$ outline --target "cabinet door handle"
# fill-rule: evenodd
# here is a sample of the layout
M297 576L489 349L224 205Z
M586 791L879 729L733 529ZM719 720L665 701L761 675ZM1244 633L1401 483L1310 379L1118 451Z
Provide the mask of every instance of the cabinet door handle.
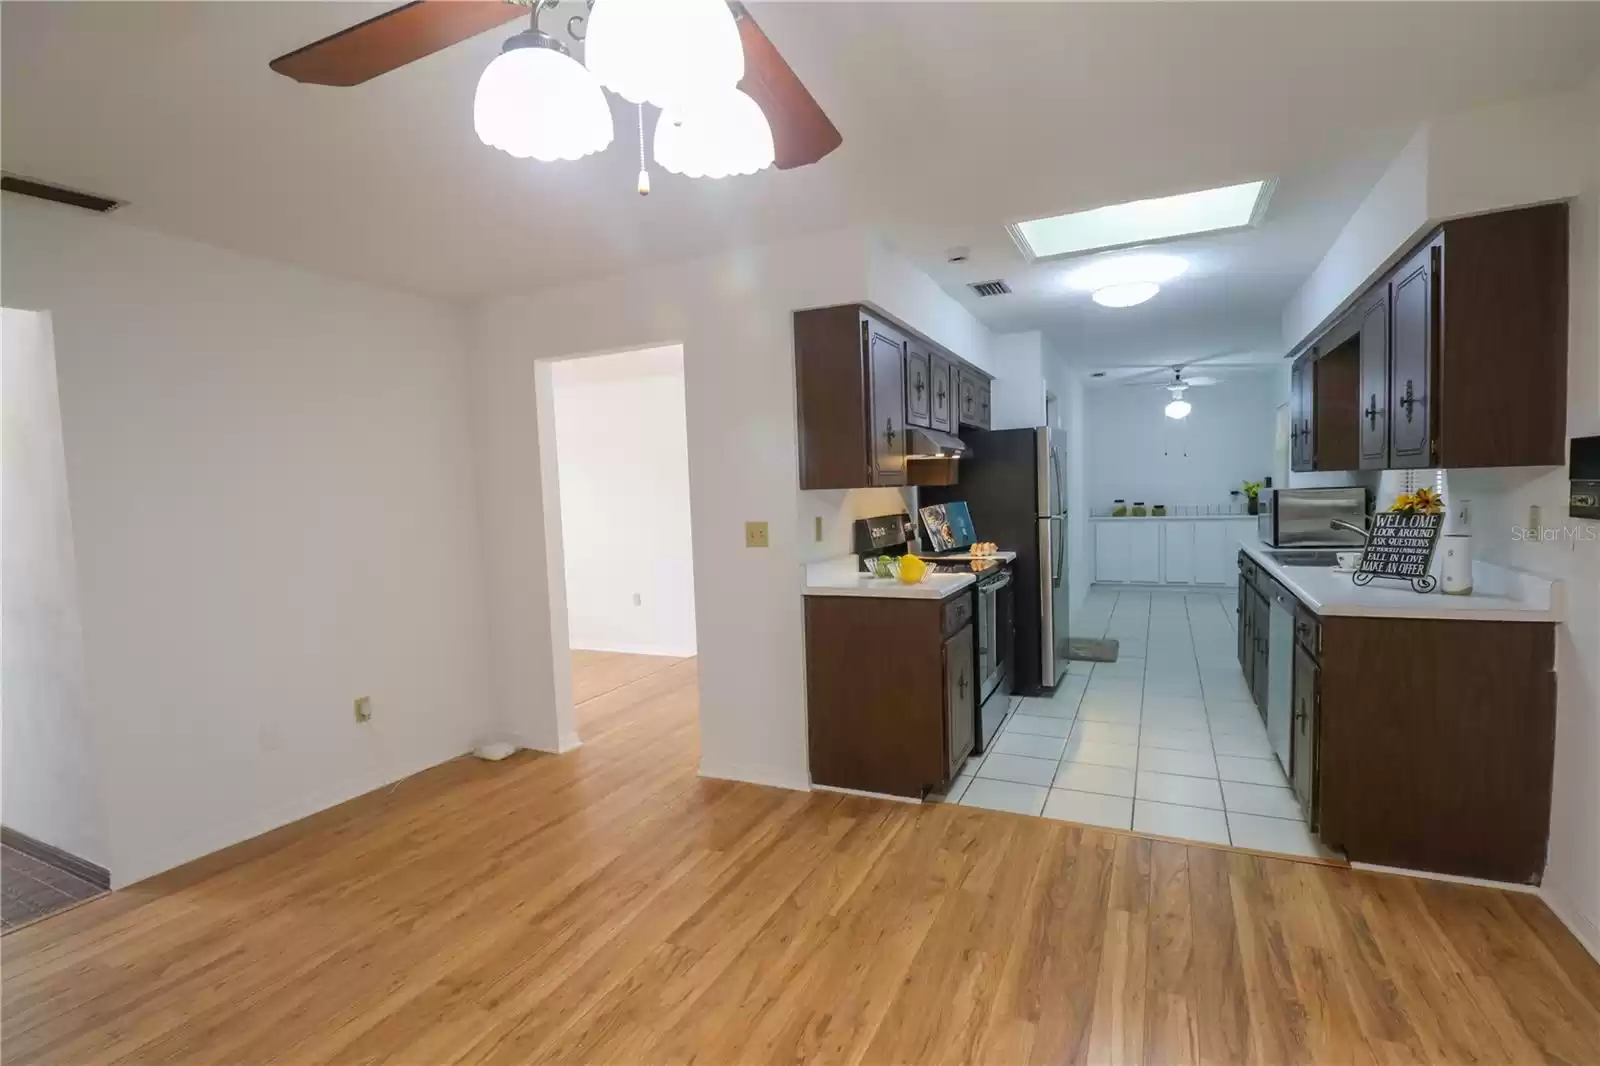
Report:
M1377 398L1376 392L1370 395L1369 406L1364 413L1369 422L1369 429L1375 432L1378 413L1376 402Z
M897 435L892 422L892 418L886 421L885 439L888 446L892 449Z
M941 382L937 385L935 396L940 406L942 407L947 396L944 384Z
M964 670L958 677L957 687L959 697L964 700L967 687L967 680Z
M925 390L925 385L920 374L917 374L914 380L914 387L918 401L922 399L923 394Z
M1401 406L1405 408L1407 423L1413 421L1415 405L1419 402L1414 394L1414 379L1407 379L1405 393L1399 402Z

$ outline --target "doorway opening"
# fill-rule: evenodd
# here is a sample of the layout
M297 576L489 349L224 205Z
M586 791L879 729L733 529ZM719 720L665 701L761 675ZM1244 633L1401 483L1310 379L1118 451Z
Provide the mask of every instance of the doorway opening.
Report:
M0 389L4 427L0 546L0 646L3 650L3 798L0 802L0 873L5 889L0 925L7 932L108 890L110 877L103 805L87 698L75 560L52 327L47 313L4 308Z
M551 363L548 382L553 426L564 598L552 597L552 609L564 599L577 733L584 741L640 712L641 704L693 680L693 661L697 648L683 352L680 344L617 353L573 358Z

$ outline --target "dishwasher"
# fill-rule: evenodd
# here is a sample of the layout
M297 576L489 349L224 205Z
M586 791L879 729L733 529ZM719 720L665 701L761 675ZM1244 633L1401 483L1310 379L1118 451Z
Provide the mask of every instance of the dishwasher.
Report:
M1269 612L1267 658L1267 694L1266 727L1269 741L1286 775L1291 775L1291 762L1296 601L1287 591L1274 583L1269 590L1270 607Z

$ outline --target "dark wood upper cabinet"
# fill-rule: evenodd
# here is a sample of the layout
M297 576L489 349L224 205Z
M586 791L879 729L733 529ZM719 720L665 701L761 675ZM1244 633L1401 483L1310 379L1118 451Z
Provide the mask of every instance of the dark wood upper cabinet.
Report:
M936 352L930 354L930 428L946 432L954 432L955 424L952 418L953 404L951 385L951 363L941 355Z
M931 426L932 384L930 353L926 347L916 340L908 340L906 352L905 384L906 424L926 428Z
M1568 206L1559 203L1445 222L1436 240L1440 252L1431 281L1435 292L1434 371L1428 403L1435 465L1454 468L1565 464L1566 458L1568 310ZM1393 409L1391 419L1398 426L1402 412Z
M874 485L903 485L905 477L905 372L907 340L894 329L868 318L863 327L868 352L871 400L869 417L870 437L872 444Z
M1360 466L1358 417L1360 378L1360 349L1355 323L1351 321L1345 340L1319 355L1307 370L1312 382L1311 393L1311 469L1347 471L1356 469Z
M1385 281L1359 310L1358 356L1359 362L1359 469L1384 469L1387 465L1389 433L1388 400L1389 354L1389 287Z
M1391 284L1391 343L1388 397L1391 414L1389 465L1391 469L1426 467L1434 464L1430 426L1430 386L1435 358L1436 320L1435 281L1440 248L1437 241L1422 248L1397 271Z
M1313 470L1312 420L1309 413L1313 400L1311 389L1311 374L1307 371L1310 357L1307 353L1295 359L1291 368L1290 411L1290 468L1296 472Z
M1347 412L1343 373L1291 371L1291 462L1294 470L1350 470L1342 428L1347 420L1355 425L1357 466L1363 469L1450 468L1557 465L1564 463L1567 376L1568 212L1566 204L1552 204L1446 221L1355 302L1355 310L1317 339L1320 361L1354 343L1357 361L1355 409Z
M959 393L958 420L960 425L976 425L979 412L977 378L961 369L957 369L957 374Z
M940 416L954 429L953 407L958 380L964 390L970 382L975 411L981 394L986 408L988 377L871 306L852 304L793 313L801 488L806 490L907 485L907 425L941 428Z

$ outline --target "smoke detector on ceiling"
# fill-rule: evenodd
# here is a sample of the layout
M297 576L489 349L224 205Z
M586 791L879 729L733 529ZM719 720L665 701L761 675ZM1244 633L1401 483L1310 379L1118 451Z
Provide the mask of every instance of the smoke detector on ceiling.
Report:
M971 283L969 287L980 297L988 297L1009 294L1013 291L1004 280L994 280L976 283Z

